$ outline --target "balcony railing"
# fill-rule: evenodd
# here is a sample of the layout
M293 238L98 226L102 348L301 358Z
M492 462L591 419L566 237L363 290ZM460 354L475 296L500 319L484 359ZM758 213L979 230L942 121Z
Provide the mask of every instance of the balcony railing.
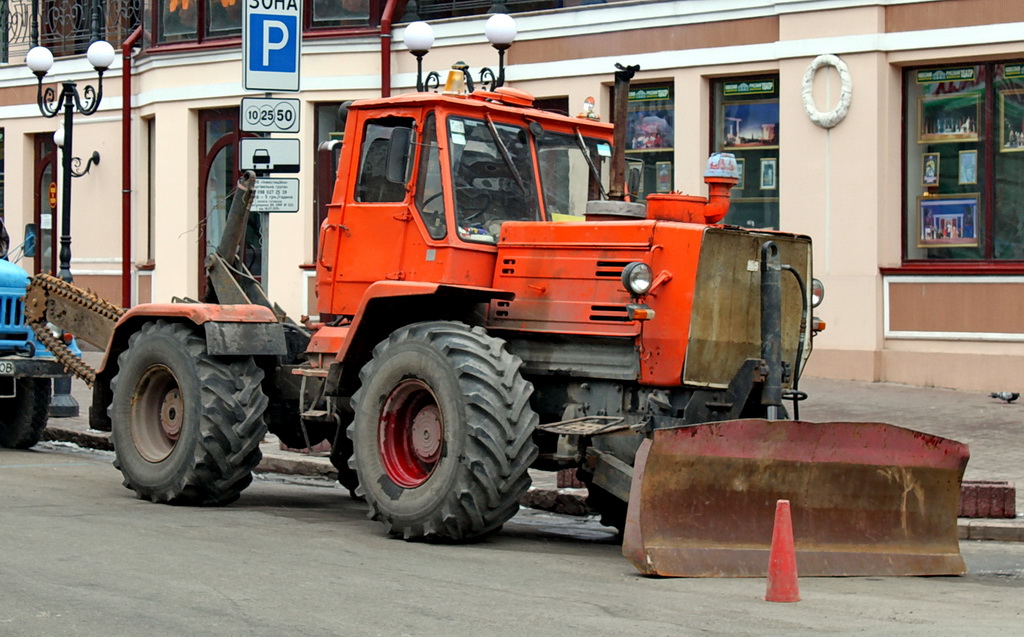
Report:
M457 17L498 13L515 13L545 10L622 1L623 0L418 0L409 0L406 4L404 14L401 14L401 22L419 20L429 21Z
M169 42L202 42L215 37L237 37L240 32L240 17L236 15L223 25L217 22L216 8L241 6L237 0L94 0L0 0L0 62L18 61L35 44L47 46L57 57L84 53L90 43L99 38L105 39L116 47L151 15L159 18L198 7L209 9L201 31L194 27L184 35L167 32L163 20L154 20L146 28L155 29L156 39L145 38L144 46ZM409 0L398 5L399 22L425 20L429 21L499 12L516 13L622 1L622 0ZM303 0L310 17L308 29L376 26L386 0ZM341 16L331 21L335 13Z
M37 44L48 47L56 57L84 53L91 42L97 39L105 39L116 47L141 24L143 0L0 0L0 20L2 28L2 61L7 62L22 56L33 46Z

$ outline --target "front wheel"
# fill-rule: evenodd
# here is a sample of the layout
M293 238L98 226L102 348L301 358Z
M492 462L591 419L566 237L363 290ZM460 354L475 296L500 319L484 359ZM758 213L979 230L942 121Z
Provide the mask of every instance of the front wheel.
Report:
M48 420L48 412L51 396L51 380L47 378L14 378L15 396L0 399L0 447L19 449L28 449L39 442Z
M259 446L267 430L263 417L268 401L260 386L264 373L249 356L215 357L208 355L205 340L185 326L160 320L145 325L129 339L129 347L118 357L118 372L112 382L113 399L110 410L116 467L122 471L125 486L135 491L140 498L161 502L201 505L217 505L231 503L252 480L252 471L262 458Z
M360 372L361 387L353 397L354 419L348 430L354 447L350 464L358 476L358 494L364 495L370 507L370 518L381 521L390 533L410 539L461 541L477 538L498 529L519 510L518 499L530 486L527 470L538 454L532 436L538 418L528 403L533 387L520 375L521 360L507 351L502 340L490 336L481 328L453 322L428 322L402 327L375 348L372 359Z

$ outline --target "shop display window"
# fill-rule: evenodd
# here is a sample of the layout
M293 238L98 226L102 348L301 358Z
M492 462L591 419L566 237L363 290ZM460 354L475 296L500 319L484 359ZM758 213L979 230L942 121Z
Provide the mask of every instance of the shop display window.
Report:
M905 71L904 210L904 261L908 263L1003 263L1024 260L1024 68L1024 62L992 62L909 69Z
M245 0L158 0L155 4L157 43L197 42L241 36ZM306 30L356 28L371 26L375 23L372 17L379 15L382 5L380 0L303 0L303 12Z
M674 164L674 97L672 84L633 85L629 92L628 99L626 145L625 154L630 165L642 170L639 193L635 193L638 200L643 200L650 193L671 192L674 188L673 172Z
M722 222L739 226L777 229L779 225L779 180L780 176L779 149L780 141L778 76L760 76L728 78L713 82L713 112L712 147L715 152L727 152L735 155L740 173L739 183L732 189L730 210Z

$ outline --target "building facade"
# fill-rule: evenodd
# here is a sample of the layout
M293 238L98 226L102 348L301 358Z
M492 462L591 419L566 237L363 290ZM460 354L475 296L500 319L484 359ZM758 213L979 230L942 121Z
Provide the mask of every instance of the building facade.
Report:
M815 340L809 375L980 390L1009 388L1024 368L1024 5L988 0L685 0L654 2L403 2L368 0L300 0L304 13L300 91L273 95L299 99L299 211L255 215L246 236L245 262L291 315L316 314L313 279L319 223L329 191L331 155L315 151L322 142L342 137L337 115L343 101L415 91L417 62L404 43L405 28L415 18L431 23L436 41L423 59L424 69L442 72L458 60L467 62L472 74L498 63L483 32L490 10L510 10L519 33L505 56L507 83L536 95L539 105L576 114L591 96L602 119L609 120L614 63L640 65L629 96L626 157L641 169L643 191L706 194L701 172L710 152L733 152L744 170L725 223L806 233L814 240L815 271L828 290L818 313L828 326ZM119 54L104 76L98 112L75 116L73 154L85 164L95 150L102 160L72 184L72 271L76 280L119 304L202 296L204 257L217 240L238 173L240 99L265 95L242 87L241 0L169 0L98 4L67 1L43 3L34 20L29 2L9 3L0 80L0 126L2 130L3 216L16 244L26 223L38 224L41 250L31 265L37 272L58 269L60 160L52 137L61 120L40 115L37 79L22 62L30 44L46 44L57 58L42 86L96 85L96 74L81 54L96 35L109 39Z

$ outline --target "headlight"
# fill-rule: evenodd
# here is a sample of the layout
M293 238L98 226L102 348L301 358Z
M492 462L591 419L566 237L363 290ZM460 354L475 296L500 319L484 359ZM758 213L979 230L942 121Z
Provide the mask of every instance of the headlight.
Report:
M624 267L622 274L622 283L625 289L633 296L643 296L650 290L653 280L653 271L646 263L640 262L633 262Z
M816 308L820 305L824 297L824 287L822 282L815 278L812 279L811 294L811 305Z

